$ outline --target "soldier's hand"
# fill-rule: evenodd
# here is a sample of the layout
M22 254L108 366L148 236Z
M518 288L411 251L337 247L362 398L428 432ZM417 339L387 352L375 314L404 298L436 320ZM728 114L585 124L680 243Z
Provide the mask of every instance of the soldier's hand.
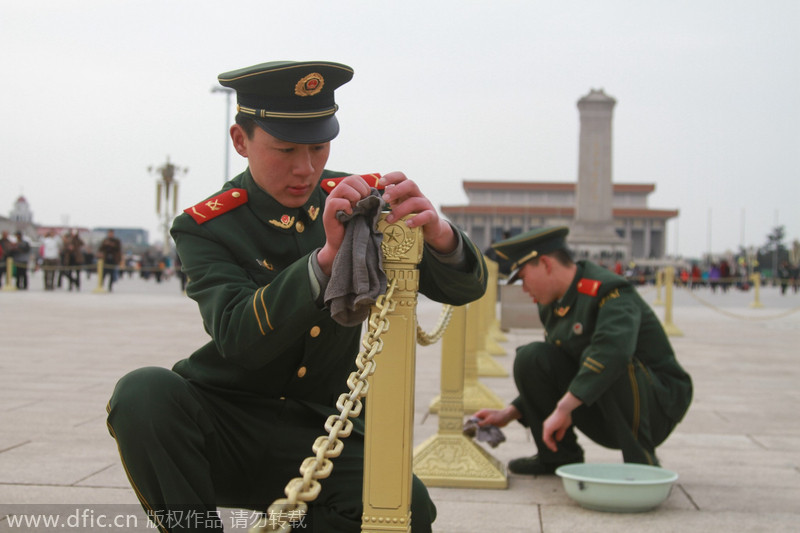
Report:
M401 172L392 172L381 177L380 182L385 188L383 198L390 206L392 210L386 221L392 223L409 214L416 213L413 217L406 221L409 228L422 227L423 237L426 243L442 254L450 253L457 247L458 240L450 225L441 218L431 202L421 191L416 183L408 178Z
M326 236L326 243L318 254L317 259L320 267L326 275L330 275L333 261L344 239L345 231L344 225L336 218L336 213L341 210L348 214L352 214L354 208L358 201L370 194L371 187L359 175L351 175L342 180L331 192L326 201L323 220Z
M514 405L510 405L502 409L482 409L473 414L472 417L478 419L478 425L481 426L492 425L498 427L505 427L509 422L521 418L521 414Z
M557 443L562 440L566 432L572 424L572 412L577 408L583 404L582 400L569 391L567 391L557 404L554 410L543 423L543 441L548 448L553 451L557 451Z
M543 440L545 444L551 451L556 452L558 448L557 443L563 439L567 430L572 424L571 414L557 409L543 422Z

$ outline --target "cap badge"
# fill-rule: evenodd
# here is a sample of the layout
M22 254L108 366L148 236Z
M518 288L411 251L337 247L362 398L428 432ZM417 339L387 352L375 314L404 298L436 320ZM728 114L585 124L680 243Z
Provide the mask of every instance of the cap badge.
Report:
M308 212L309 216L312 221L315 221L318 216L320 211L319 207L314 206L310 206L308 210Z
M555 313L560 317L564 317L569 311L570 310L570 306L564 306L555 309Z
M320 73L311 73L300 79L295 86L295 95L303 97L316 95L321 91L324 85L324 79Z
M295 218L288 215L284 215L280 217L280 221L272 219L268 221L273 225L285 229L289 228L294 224Z
M583 332L583 326L582 324L578 322L573 325L573 331L575 335L581 335Z

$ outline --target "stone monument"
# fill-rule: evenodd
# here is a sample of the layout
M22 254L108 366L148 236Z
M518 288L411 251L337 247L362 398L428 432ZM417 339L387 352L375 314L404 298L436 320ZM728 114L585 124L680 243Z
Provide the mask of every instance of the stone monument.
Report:
M568 241L579 256L597 257L604 252L612 254L622 252L626 258L630 256L630 243L618 235L614 229L613 212L612 153L612 115L616 100L605 94L603 90L592 89L588 94L577 101L580 116L579 161L575 217L571 226Z

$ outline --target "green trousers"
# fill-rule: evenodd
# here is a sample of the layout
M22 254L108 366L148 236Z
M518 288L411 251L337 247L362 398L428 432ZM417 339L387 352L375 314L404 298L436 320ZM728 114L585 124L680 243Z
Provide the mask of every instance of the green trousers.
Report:
M299 465L312 454L311 446L316 438L324 434L325 407L305 404L299 401L223 393L205 389L164 368L148 367L131 372L118 382L108 406L108 427L117 444L128 477L147 514L162 531L222 531L224 524L211 520L217 507L263 511L277 498L283 498L285 485L291 479L299 476ZM334 462L331 476L321 481L323 489L295 530L309 532L359 532L361 526L364 434L355 430L344 441L344 451ZM415 476L412 491L412 531L419 533L430 532L436 511L424 485ZM364 427L356 420L356 427Z
M574 426L601 446L621 450L624 462L659 465L654 448L664 441L676 425L665 416L656 400L650 374L637 360L629 364L627 371L593 405L581 405L572 414L573 425L558 444L558 452L553 452L547 448L542 439L542 423L553 411L559 401L567 391L571 381L578 371L578 363L565 352L553 345L542 342L534 342L517 349L513 373L520 398L514 402L523 415L521 422L530 428L541 460L546 463L564 463L583 460L583 451L577 441Z

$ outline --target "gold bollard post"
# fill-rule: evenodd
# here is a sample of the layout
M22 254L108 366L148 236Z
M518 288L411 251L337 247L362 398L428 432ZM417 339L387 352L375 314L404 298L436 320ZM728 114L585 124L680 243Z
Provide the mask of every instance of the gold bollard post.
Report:
M671 265L665 268L665 281L664 279L666 297L664 321L663 327L668 336L684 336L681 331L672 321L673 294L674 280L674 275L675 269Z
M92 292L95 293L103 293L108 292L104 289L103 285L104 259L98 259L97 264L97 271L98 283L96 287Z
M503 356L507 355L506 350L497 343L507 341L507 339L501 330L499 321L497 318L498 284L498 278L499 274L498 263L490 259L486 258L487 271L488 275L487 288L483 301L485 305L486 323L487 328L486 335L486 349L490 355L497 356Z
M466 327L463 333L464 339L464 390L463 413L471 414L482 408L503 408L506 404L483 384L478 381L479 352L483 352L485 357L491 362L496 362L483 350L479 324L481 312L477 301L466 306ZM440 410L441 396L437 396L431 403L428 411L435 414Z
M759 273L755 273L750 276L750 280L754 283L754 301L750 305L751 308L763 308L763 305L760 301L760 293L761 277Z
M469 308L471 312L477 314L478 318L477 326L480 345L477 355L478 359L477 363L478 375L489 377L508 377L508 373L502 366L493 359L490 355L505 355L505 350L494 341L492 330L493 322L496 322L495 316L496 300L496 290L497 284L496 271L493 279L491 261L487 259L488 280L486 293Z
M448 327L442 339L441 386L438 433L429 438L414 449L414 472L427 486L474 488L505 489L508 485L504 466L479 445L463 435L465 347L467 320L466 307L454 307Z
M503 366L492 357L487 347L489 343L488 315L486 310L487 294L484 294L478 301L468 307L468 313L476 315L476 332L478 339L477 362L477 370L479 376L492 377L508 377L508 373Z
M419 277L417 266L422 256L422 241L420 228L409 229L403 221L388 225L383 212L377 228L384 234L382 245L383 263L389 283L397 282L392 301L396 303L387 316L391 328L382 335L384 346L382 351L376 358L376 370L369 380L368 406L366 412L362 531L372 533L397 532L410 532L411 517L410 508L411 498L416 336L416 308Z
M12 281L13 275L14 261L12 257L8 257L6 260L6 284L2 290L5 291L16 291L17 289L16 285Z
M664 269L659 269L656 273L656 298L652 305L659 306L665 305L661 298L662 293L662 289L664 274Z

